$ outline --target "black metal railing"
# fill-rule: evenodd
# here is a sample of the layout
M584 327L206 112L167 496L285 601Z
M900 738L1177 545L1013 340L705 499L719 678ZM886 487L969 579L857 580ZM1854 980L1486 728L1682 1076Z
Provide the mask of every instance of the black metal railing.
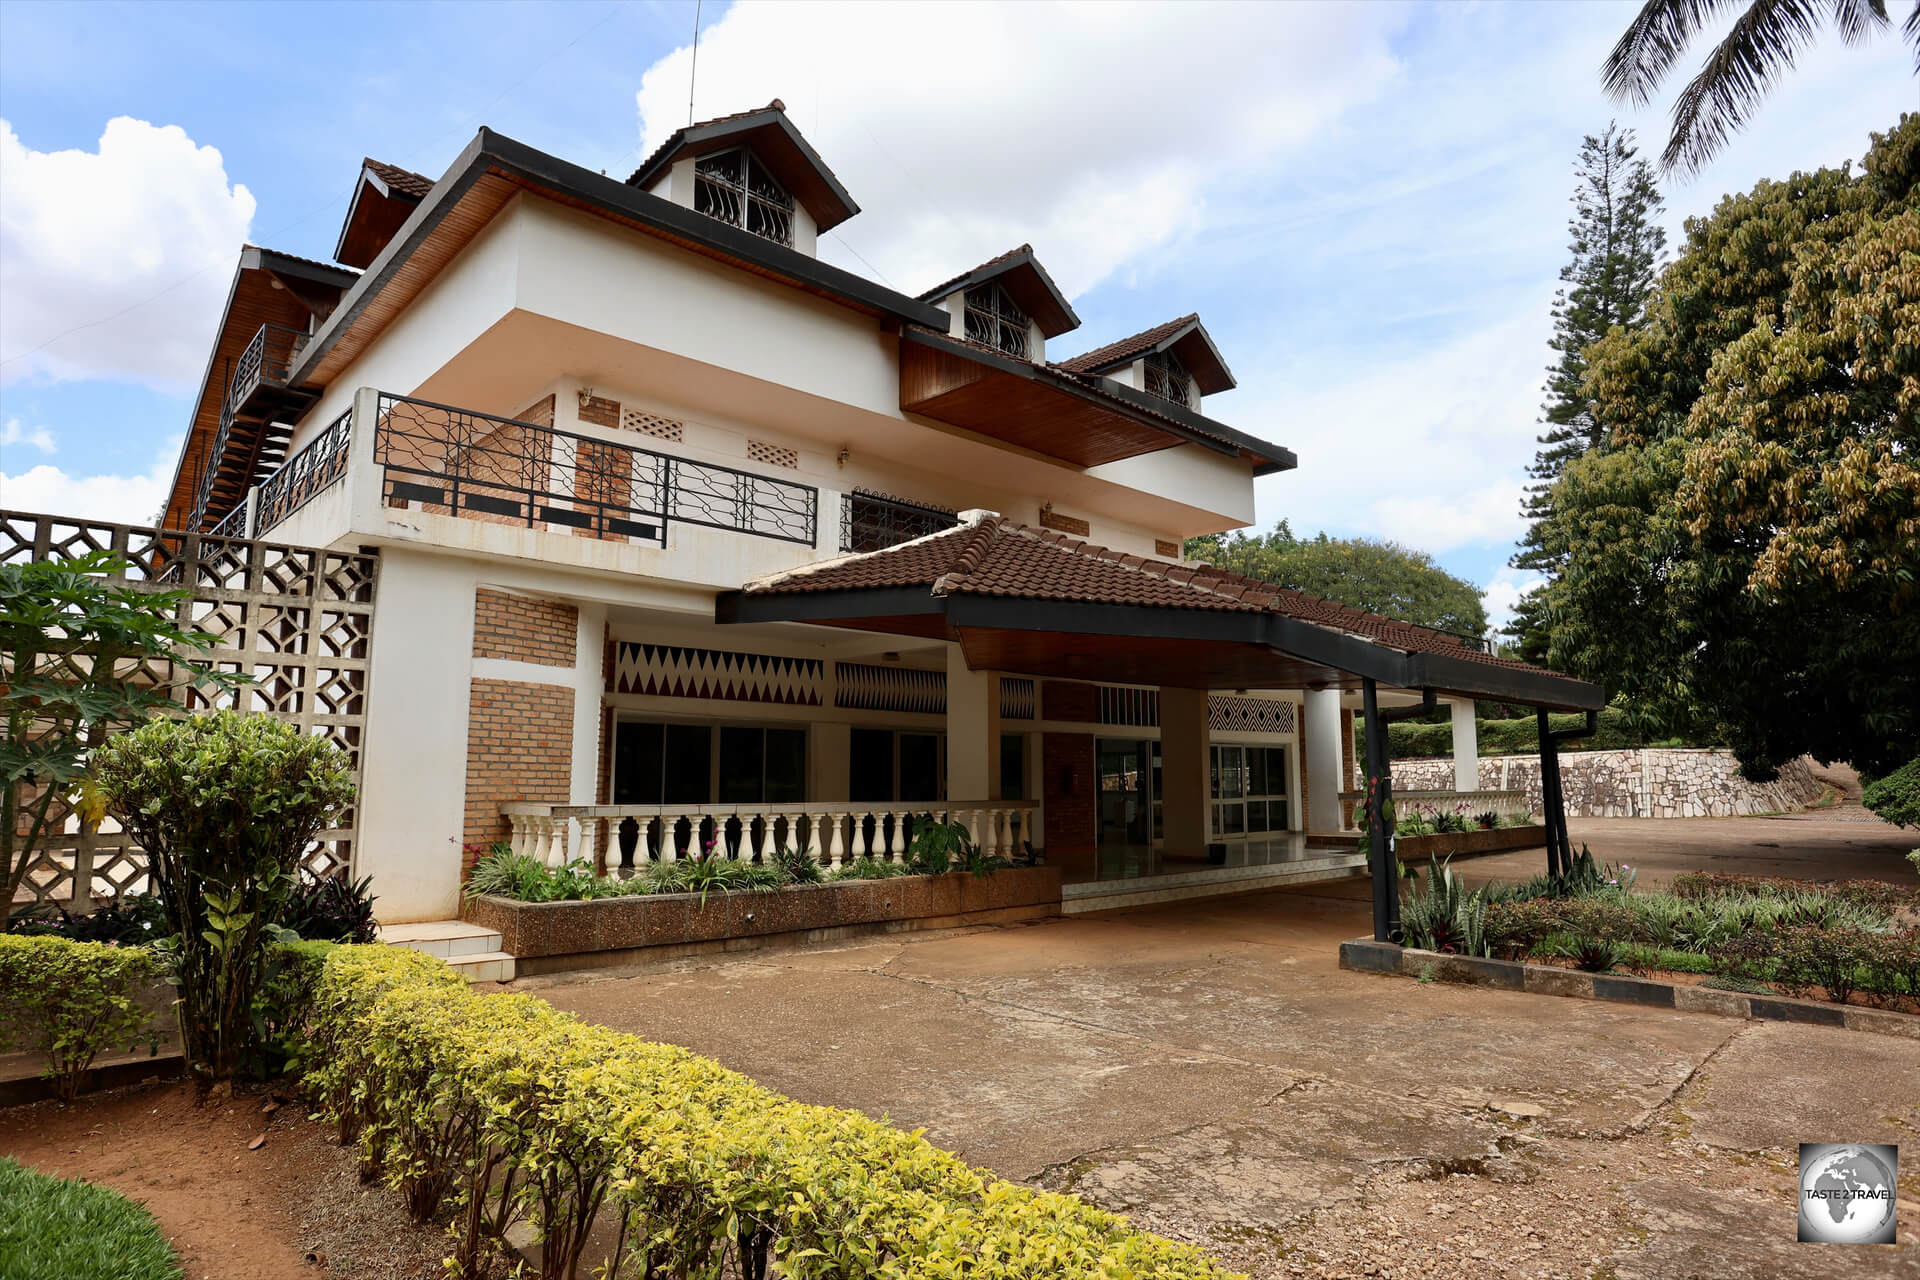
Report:
M306 332L274 323L262 325L236 362L228 390L228 402L237 413L252 394L263 384L285 385L292 363L309 339Z
M262 536L346 474L352 430L352 412L348 410L340 415L314 438L289 457L259 488L255 536Z
M841 552L869 552L881 550L952 527L958 520L953 511L928 504L921 504L861 489L856 489L842 498L840 548Z
M383 500L392 506L413 503L448 514L614 540L640 539L664 545L669 521L811 545L816 541L817 489L715 464L691 461L600 438L420 400L382 394L375 428L373 458L384 470Z

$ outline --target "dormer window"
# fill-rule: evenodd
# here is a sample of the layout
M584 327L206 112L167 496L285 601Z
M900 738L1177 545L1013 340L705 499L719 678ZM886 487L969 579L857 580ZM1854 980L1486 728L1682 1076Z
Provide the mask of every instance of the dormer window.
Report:
M783 245L792 246L794 200L747 148L742 147L701 157L696 161L695 210Z
M967 338L1019 358L1027 358L1031 320L998 284L990 283L967 289L965 296L965 334Z
M1145 389L1147 393L1186 407L1192 407L1192 377L1178 359L1169 352L1150 352L1144 357Z

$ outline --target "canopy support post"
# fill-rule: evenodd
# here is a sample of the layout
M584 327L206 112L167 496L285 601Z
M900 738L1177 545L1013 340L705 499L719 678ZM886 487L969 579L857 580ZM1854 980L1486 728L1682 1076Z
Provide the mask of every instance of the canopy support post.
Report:
M1369 677L1362 677L1362 694L1365 735L1369 848L1373 893L1375 940L1398 941L1402 931L1399 895L1399 870L1394 835L1387 818L1392 802L1391 757L1386 728L1390 723L1431 713L1436 705L1436 695L1430 688L1424 691L1421 705L1382 712L1378 706L1376 681Z

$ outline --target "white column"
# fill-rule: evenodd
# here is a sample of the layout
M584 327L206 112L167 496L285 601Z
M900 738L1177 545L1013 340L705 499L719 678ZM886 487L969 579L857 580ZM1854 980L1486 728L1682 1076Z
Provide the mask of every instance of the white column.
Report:
M1333 833L1343 829L1338 792L1342 789L1341 694L1339 689L1306 690L1303 698L1301 731L1307 778L1306 815L1308 832Z
M1162 756L1162 800L1166 849L1172 855L1192 857L1204 853L1208 835L1210 723L1207 690L1162 687L1159 691Z
M993 798L998 789L1000 716L999 673L995 671L975 671L968 667L961 645L953 644L948 649L946 693L947 701L947 798L954 801L974 801Z
M1480 789L1478 766L1476 710L1474 700L1468 699L1451 701L1452 731L1452 751L1455 767L1455 789L1459 791L1475 791Z

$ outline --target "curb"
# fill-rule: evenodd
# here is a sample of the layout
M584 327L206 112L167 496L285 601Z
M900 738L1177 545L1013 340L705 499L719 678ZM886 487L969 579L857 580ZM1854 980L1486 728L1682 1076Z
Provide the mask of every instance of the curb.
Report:
M1340 943L1339 966L1347 970L1413 977L1429 976L1432 980L1569 998L1602 1000L1689 1012L1832 1027L1920 1040L1920 1017L1891 1011L1774 996L1764 996L1617 974L1597 974L1544 965L1431 952L1368 939L1356 939Z

